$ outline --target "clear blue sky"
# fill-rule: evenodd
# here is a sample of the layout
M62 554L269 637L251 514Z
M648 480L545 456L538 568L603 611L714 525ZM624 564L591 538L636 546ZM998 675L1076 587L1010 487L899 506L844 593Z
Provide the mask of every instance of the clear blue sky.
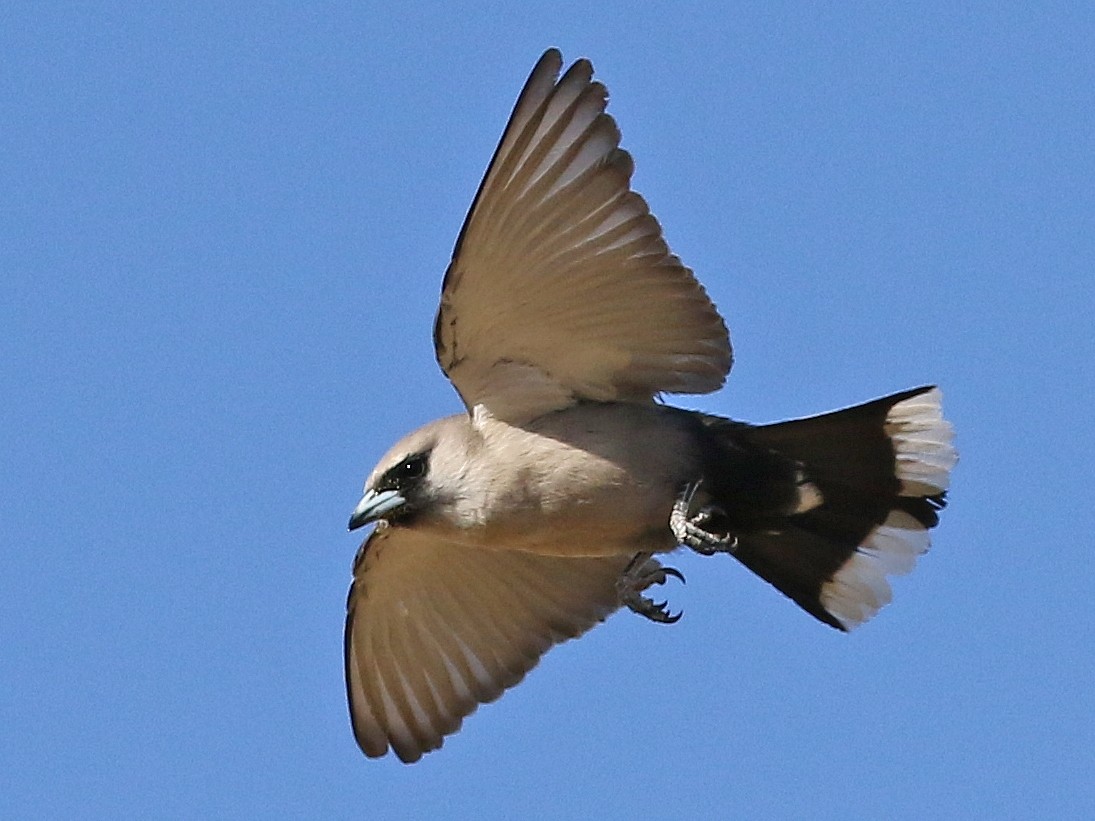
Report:
M1075 817L1095 814L1095 518L1091 501L1095 375L1095 12L1089 3L922 3L886 9L867 4L609 3L533 4L285 4L5 3L0 19L0 817L568 818L858 818ZM463 216L527 71L549 45L593 60L637 165L636 184L729 320L738 360L725 391L677 403L754 422L817 412L929 381L941 383L963 456L934 546L877 619L850 636L824 628L728 558L680 557L689 584L669 592L686 617L670 629L624 614L550 654L522 685L469 719L462 732L414 767L363 758L353 743L344 702L340 637L351 562L360 537L344 530L367 470L400 433L461 406L432 359L431 325L441 278Z

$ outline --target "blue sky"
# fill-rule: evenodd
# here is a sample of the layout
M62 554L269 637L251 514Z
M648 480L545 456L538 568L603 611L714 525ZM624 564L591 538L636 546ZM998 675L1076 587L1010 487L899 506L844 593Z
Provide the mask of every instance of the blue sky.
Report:
M750 818L1078 817L1095 813L1095 621L1091 491L1095 205L1095 15L1090 4L683 4L551 3L524 12L509 4L187 4L7 3L0 16L0 436L0 727L0 814L5 817ZM934 547L877 619L849 636L822 627L728 558L680 557L689 584L669 591L684 620L669 629L624 613L549 655L522 685L469 719L462 732L414 767L363 758L353 743L344 702L340 638L351 560L360 538L344 528L371 465L402 432L461 407L433 361L431 327L440 280L462 219L527 71L550 45L593 61L637 165L635 183L728 319L738 360L725 391L676 403L753 422L807 415L930 381L942 384L962 457Z

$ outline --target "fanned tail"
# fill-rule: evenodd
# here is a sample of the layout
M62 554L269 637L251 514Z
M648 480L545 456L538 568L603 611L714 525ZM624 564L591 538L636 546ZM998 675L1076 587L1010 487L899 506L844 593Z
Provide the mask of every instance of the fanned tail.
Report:
M892 598L887 576L908 573L930 544L928 531L938 523L938 511L944 507L950 472L957 461L952 427L942 416L940 389L928 385L823 415L754 427L714 417L701 417L706 429L716 439L705 470L713 502L726 513L719 525L739 537L734 556L821 621L842 630L850 630L870 618Z

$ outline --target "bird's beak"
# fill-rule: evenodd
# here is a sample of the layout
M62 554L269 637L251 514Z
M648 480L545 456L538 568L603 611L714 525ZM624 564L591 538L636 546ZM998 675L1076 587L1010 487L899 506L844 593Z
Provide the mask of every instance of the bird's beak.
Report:
M352 513L347 527L351 531L382 518L387 513L405 504L407 500L395 490L386 490L378 492L374 490L367 490L364 495Z

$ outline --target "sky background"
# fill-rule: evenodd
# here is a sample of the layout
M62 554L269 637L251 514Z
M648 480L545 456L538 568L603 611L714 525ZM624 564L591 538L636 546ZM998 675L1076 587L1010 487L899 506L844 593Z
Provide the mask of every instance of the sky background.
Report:
M8 3L0 11L0 810L2 818L849 818L1092 817L1095 813L1095 522L1092 500L1095 277L1095 10L1089 3L657 3L403 3ZM668 590L684 620L666 628L625 613L548 655L522 685L471 717L443 749L413 766L364 759L350 735L342 678L342 628L351 561L361 537L344 529L372 464L401 433L461 407L433 360L431 332L440 281L461 222L524 79L544 48L592 58L637 166L635 183L729 321L738 361L724 391L675 403L752 422L807 415L923 383L941 383L962 456L931 552L878 618L850 636L823 627L727 557L678 557L689 583Z

